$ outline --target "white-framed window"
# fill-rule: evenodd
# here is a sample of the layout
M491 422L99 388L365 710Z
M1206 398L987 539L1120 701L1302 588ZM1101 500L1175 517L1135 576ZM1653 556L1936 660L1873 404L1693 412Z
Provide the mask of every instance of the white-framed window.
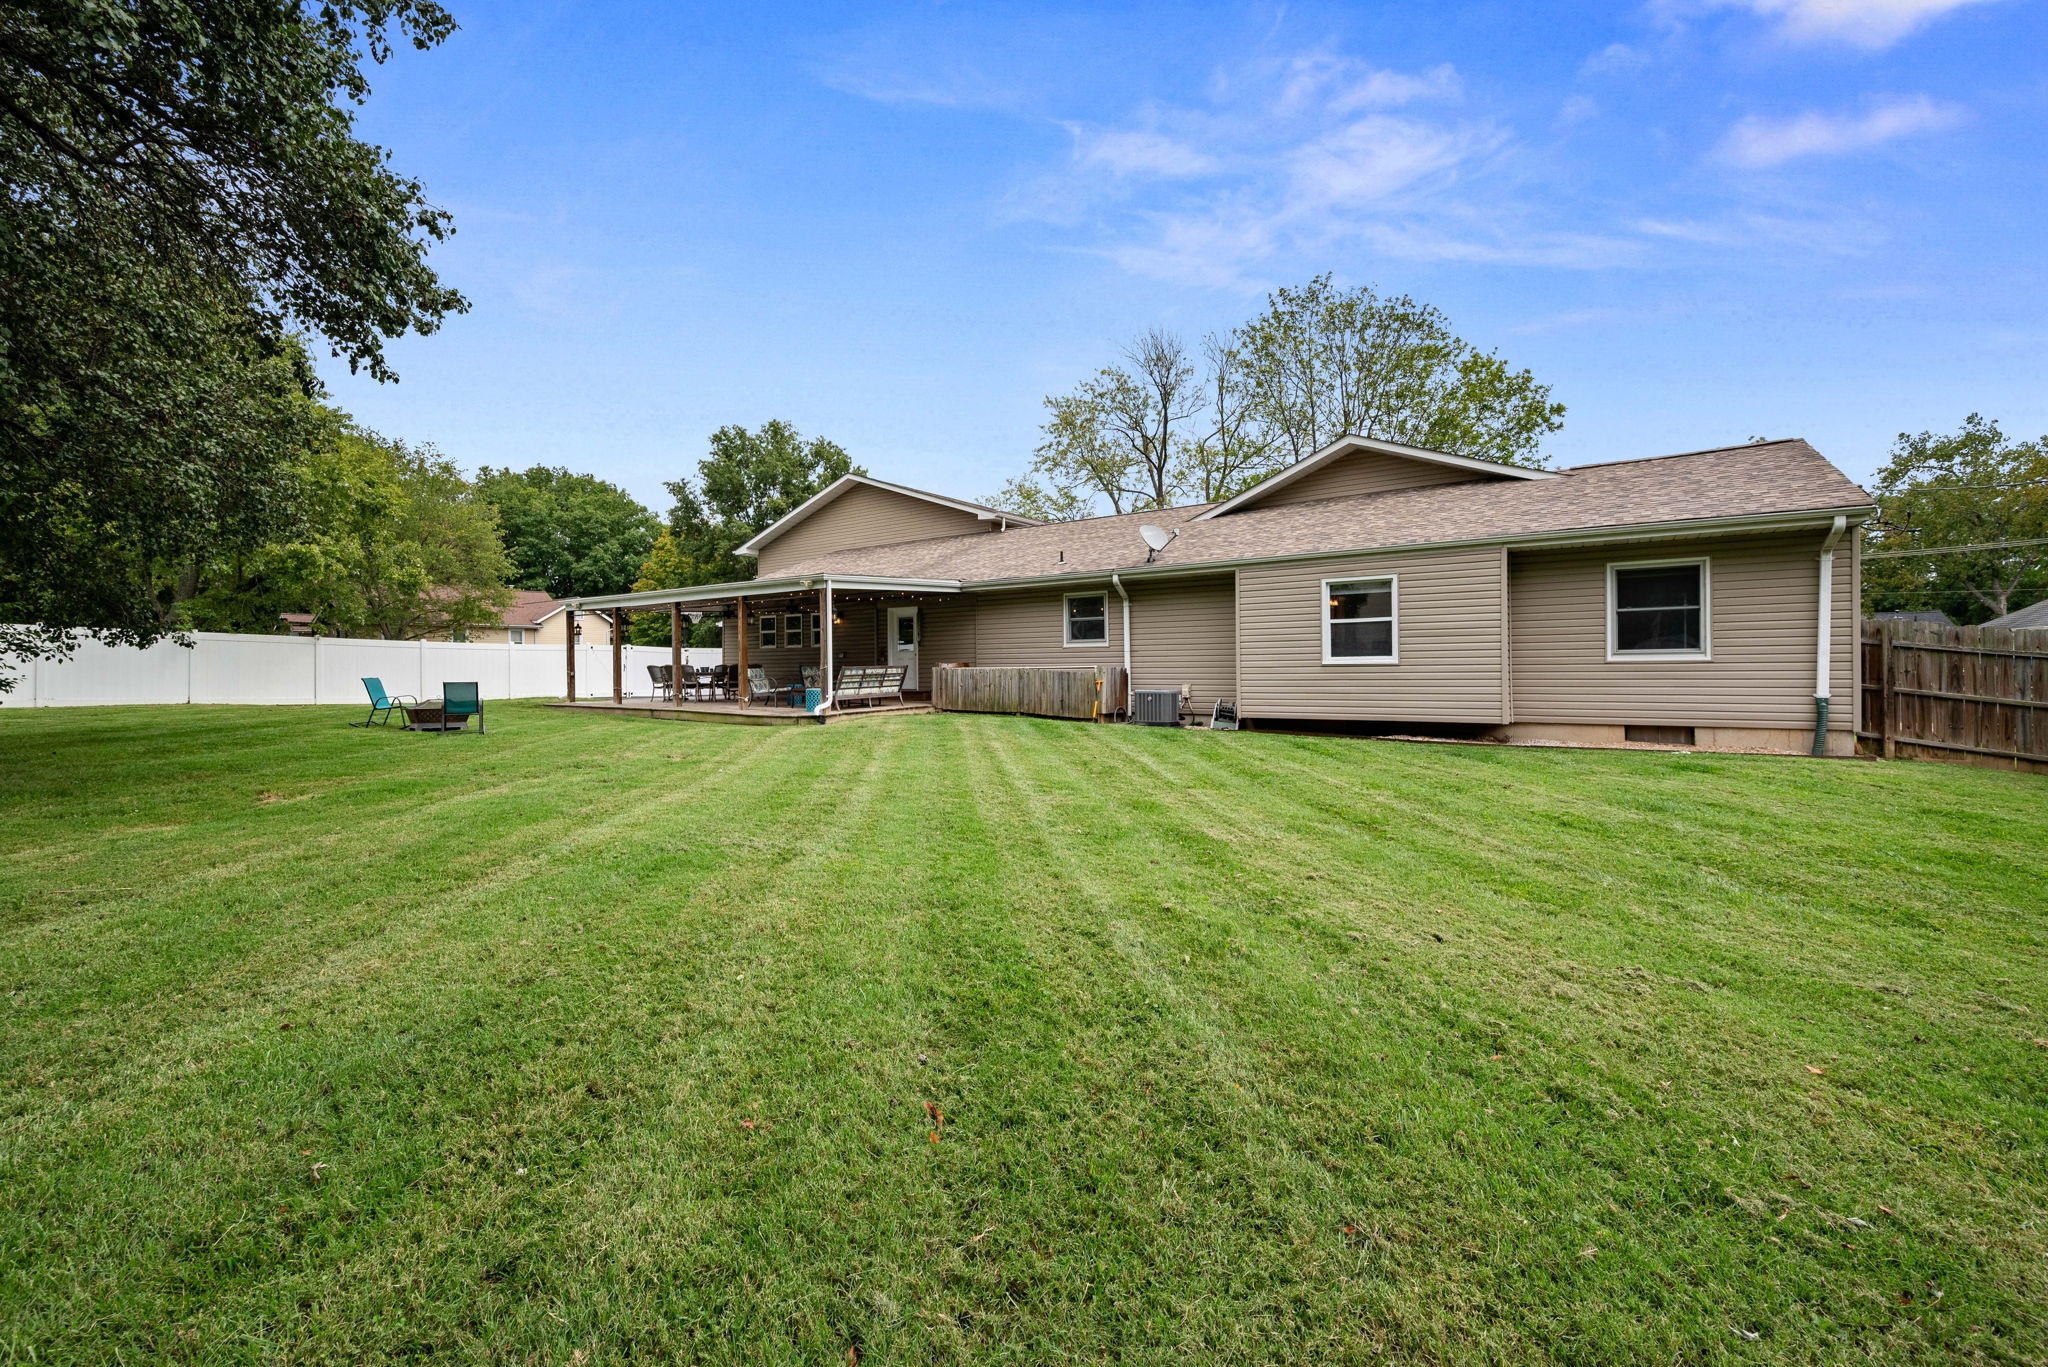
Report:
M817 613L810 613L808 619L808 643L813 648L820 648L822 644L822 616Z
M1649 660L1691 661L1711 659L1711 603L1710 560L1706 556L1677 559L1609 563L1607 567L1608 660L1612 661Z
M1323 664L1398 664L1398 576L1386 575L1322 581L1323 601Z
M789 613L784 615L782 625L783 631L782 644L787 648L800 648L805 642L805 619L802 613Z
M779 618L773 614L763 614L758 619L758 645L763 648L773 648L777 646L779 637Z
M508 631L508 639L511 644L525 644L525 629L511 628Z
M1064 644L1071 647L1107 645L1107 595L1103 593L1076 593L1064 595L1063 602Z

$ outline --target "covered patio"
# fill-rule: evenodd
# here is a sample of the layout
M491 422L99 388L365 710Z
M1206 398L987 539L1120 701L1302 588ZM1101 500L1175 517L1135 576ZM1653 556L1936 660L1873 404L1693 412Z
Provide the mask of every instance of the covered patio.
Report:
M921 659L925 610L959 598L958 581L830 577L752 580L568 601L568 695L559 707L637 716L760 725L820 724L832 720L933 710L921 676L935 661ZM671 642L670 697L650 678L645 695L629 688L623 666L623 645L634 614L659 613L667 618ZM611 699L581 699L576 688L577 619L593 613L608 621L612 646ZM721 622L722 675L711 689L685 662L685 639L694 625L707 619Z

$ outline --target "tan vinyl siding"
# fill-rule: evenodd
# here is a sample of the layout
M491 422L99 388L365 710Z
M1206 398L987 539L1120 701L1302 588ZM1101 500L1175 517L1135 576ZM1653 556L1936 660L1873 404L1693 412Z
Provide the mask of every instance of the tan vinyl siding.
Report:
M1583 723L1795 728L1812 725L1817 619L1817 556L1825 533L1816 530L1795 534L1518 553L1512 556L1512 658L1515 722ZM1703 556L1710 560L1711 660L1608 661L1607 564ZM1856 544L1844 537L1835 559L1831 666L1832 730L1854 726L1855 645L1858 627Z
M1497 478L1501 477L1480 472L1374 452L1361 452L1332 460L1264 496L1253 499L1241 507L1275 507L1324 499Z
M1346 557L1239 569L1237 640L1242 714L1250 718L1489 723L1505 720L1505 565L1496 547ZM1324 579L1398 576L1397 664L1323 664Z
M1126 586L1131 595L1132 688L1176 688L1193 685L1193 705L1205 719L1218 698L1235 698L1236 645L1234 575ZM1112 591L1110 602L1113 613L1121 607Z
M960 663L981 663L976 658L977 604L970 599L948 597L921 604L919 655L919 681L913 686L920 690L929 690L931 669L934 665Z
M857 484L761 548L757 557L757 575L769 576L786 566L835 551L992 531L995 525L971 513L869 485Z
M804 645L784 646L779 626L776 647L764 649L759 645L758 628L759 613L750 606L748 617L748 665L765 667L772 683L795 683L801 678L800 666L821 664L822 647L809 645L808 619L813 610L805 610ZM833 629L833 650L836 665L873 663L874 642L872 622L861 612L841 613L848 619ZM728 664L738 664L737 619L728 618L724 619L721 640L721 660ZM778 611L778 620L789 615Z
M1089 667L1122 663L1121 606L1114 589L1104 580L1020 590L972 594L975 613L975 647L973 664L995 667ZM1102 594L1107 602L1107 640L1100 645L1068 646L1064 644L1064 598L1069 593Z

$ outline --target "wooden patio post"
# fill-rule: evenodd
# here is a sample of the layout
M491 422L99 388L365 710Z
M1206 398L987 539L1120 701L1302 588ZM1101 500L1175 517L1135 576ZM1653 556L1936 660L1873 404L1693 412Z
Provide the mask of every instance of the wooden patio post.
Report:
M671 666L670 680L672 704L680 701L680 687L683 664L683 646L682 642L683 620L680 603L672 603L670 607L671 629Z
M573 702L576 698L577 626L577 612L573 609L566 610L565 629L567 644L566 679L566 700Z
M624 697L623 662L623 635L624 609L614 608L611 613L611 643L614 703L622 704Z
M831 585L828 579L819 591L821 622L821 708L829 705L834 685L833 637L833 606Z
M737 629L738 637L737 660L737 684L739 701L744 705L751 701L750 683L748 676L748 626L747 599L743 595L737 599Z

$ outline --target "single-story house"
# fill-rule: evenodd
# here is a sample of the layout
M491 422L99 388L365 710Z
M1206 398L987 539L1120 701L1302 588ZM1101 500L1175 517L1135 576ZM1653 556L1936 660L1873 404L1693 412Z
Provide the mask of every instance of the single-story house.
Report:
M941 664L1029 667L1125 662L1134 688L1189 688L1199 711L1228 698L1249 727L1342 723L1367 728L1462 728L1474 735L1595 743L1631 739L1851 753L1854 745L1861 526L1877 512L1871 498L1802 440L1783 440L1558 470L1507 465L1367 438L1345 437L1226 501L1053 524L864 476L844 476L745 544L758 573L744 582L571 600L574 611L658 610L723 619L726 660L764 665L781 680L805 664L903 663L919 690Z
M501 643L564 646L571 628L566 612L567 604L543 591L518 590L512 606L503 612L500 625L467 628L461 639L473 643ZM610 622L600 614L578 617L576 625L582 644L607 645L611 643Z

